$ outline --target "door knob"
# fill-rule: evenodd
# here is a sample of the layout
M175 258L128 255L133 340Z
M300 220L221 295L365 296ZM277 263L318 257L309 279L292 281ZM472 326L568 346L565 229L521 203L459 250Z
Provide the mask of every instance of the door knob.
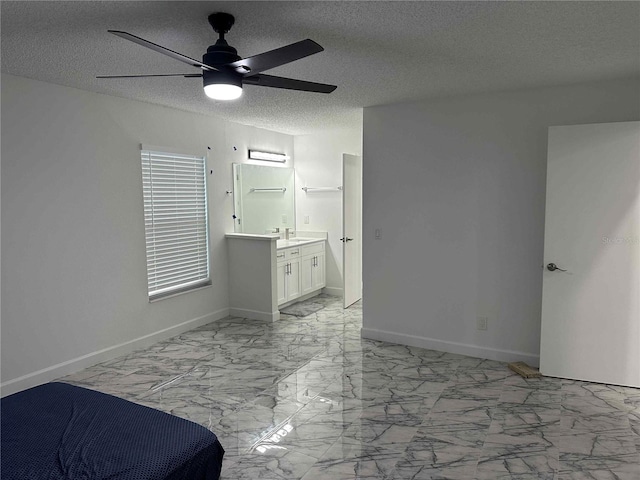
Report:
M558 270L564 272L568 271L567 270L559 268L555 263L551 263L547 264L547 269L552 272Z
M353 241L353 238L345 237L344 237L340 239L340 241L345 242Z

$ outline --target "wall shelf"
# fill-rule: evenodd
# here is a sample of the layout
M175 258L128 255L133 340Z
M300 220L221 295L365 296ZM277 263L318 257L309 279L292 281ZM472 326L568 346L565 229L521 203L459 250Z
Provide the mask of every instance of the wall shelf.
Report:
M342 191L344 187L340 186L336 186L338 187L301 187L303 188L301 189L307 193L324 192L333 191Z

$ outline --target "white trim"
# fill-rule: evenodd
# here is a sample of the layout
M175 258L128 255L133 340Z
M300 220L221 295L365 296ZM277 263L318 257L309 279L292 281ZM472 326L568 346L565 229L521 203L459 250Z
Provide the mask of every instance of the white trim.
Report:
M508 350L504 350L480 346L440 340L412 335L401 334L382 330L375 329L361 328L361 337L369 339L410 346L452 353L493 360L506 362L523 361L532 366L538 367L539 363L539 355L530 353Z
M322 292L328 295L330 295L339 297L343 297L344 292L343 288L337 287L323 287Z
M231 307L229 311L230 316L233 316L262 321L273 322L280 320L280 312L277 310L273 312L265 312L248 309L236 308Z
M0 396L4 396L66 376L99 363L110 360L142 348L146 348L156 343L209 323L220 320L229 316L229 309L225 308L206 315L193 319L129 341L100 350L27 374L0 384Z

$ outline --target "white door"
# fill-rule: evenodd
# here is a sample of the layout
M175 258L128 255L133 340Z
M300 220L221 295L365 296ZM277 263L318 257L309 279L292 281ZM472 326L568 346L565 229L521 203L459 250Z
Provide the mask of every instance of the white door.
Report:
M295 259L288 262L288 273L286 281L286 297L287 301L289 301L299 297L301 293L300 270L300 259Z
M306 256L301 258L300 265L300 271L301 295L305 295L315 290L314 285L314 272L315 256Z
M288 267L286 263L278 263L276 272L277 280L277 303L280 304L287 302L286 282L287 278Z
M343 273L344 309L361 299L362 295L362 178L362 157L343 153L343 233L342 237L343 245Z
M326 282L324 269L325 263L325 255L322 253L317 253L313 258L315 259L314 264L312 271L313 272L312 279L312 286L313 290L317 290L326 286Z
M544 375L612 384L640 387L640 122L553 127L549 128L544 259L540 370Z

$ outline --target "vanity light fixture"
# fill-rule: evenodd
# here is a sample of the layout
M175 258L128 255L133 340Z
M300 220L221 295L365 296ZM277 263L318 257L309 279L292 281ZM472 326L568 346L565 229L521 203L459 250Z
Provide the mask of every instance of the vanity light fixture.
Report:
M259 151L249 149L248 154L249 159L284 163L291 158L288 155L282 154Z

